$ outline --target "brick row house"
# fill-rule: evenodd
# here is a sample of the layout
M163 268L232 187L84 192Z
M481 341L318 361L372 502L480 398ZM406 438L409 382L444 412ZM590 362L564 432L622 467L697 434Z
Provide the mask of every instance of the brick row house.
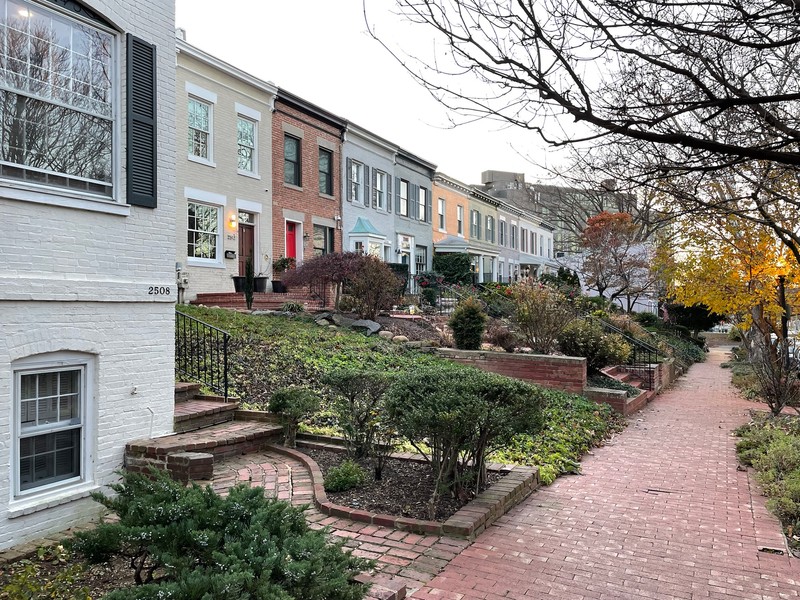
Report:
M99 507L88 495L117 479L126 440L167 434L172 430L175 278L175 57L174 6L165 0L114 1L106 0L0 0L0 63L0 105L3 140L0 151L0 375L0 549L61 530L97 515Z
M292 258L299 264L313 256L342 251L341 202L342 185L338 175L341 171L341 149L346 123L343 119L283 89L279 89L275 102L272 126L272 151L274 168L272 174L273 201L272 220L273 243L272 260L284 257Z

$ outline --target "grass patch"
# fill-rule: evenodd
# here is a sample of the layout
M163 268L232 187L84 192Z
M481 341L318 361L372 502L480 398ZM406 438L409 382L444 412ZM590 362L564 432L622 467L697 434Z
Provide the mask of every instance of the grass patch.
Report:
M767 507L779 517L792 550L800 550L800 418L796 416L783 416L773 417L767 413L754 412L750 423L737 429L735 434L741 438L737 445L737 453L741 462L753 467L756 472L756 479L760 483L767 498Z

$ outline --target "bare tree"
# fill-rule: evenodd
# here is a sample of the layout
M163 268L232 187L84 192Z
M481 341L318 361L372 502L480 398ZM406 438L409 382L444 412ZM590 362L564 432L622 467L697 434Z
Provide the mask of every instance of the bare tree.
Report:
M769 226L800 262L800 234L788 227L781 215L799 209L797 195L785 192L787 182L798 182L800 161L800 13L794 0L721 0L713 3L643 0L396 0L401 16L433 34L430 55L410 56L380 40L439 101L465 119L491 118L538 133L549 145L575 147L576 162L594 168L597 181L611 176L652 197L665 199L664 212L676 213L711 210L730 213Z

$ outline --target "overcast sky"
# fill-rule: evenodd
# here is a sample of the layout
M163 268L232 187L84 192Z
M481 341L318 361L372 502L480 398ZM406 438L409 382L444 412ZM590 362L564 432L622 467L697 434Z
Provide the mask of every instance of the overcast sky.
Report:
M189 43L253 75L276 84L399 145L409 151L438 165L439 170L466 183L479 183L482 170L502 170L526 173L527 181L535 181L543 174L531 161L541 164L553 161L536 136L486 121L450 128L447 111L427 93L381 45L368 35L361 0L176 0L176 25L186 30ZM404 25L392 16L393 0L367 0L367 11L370 22L376 24L377 32L390 46L400 46L413 55L415 45L430 41L430 34L419 26Z

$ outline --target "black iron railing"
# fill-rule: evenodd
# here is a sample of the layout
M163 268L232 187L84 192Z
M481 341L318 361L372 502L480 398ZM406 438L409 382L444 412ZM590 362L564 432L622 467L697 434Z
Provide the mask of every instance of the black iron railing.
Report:
M420 285L419 290L420 301L424 312L445 315L450 315L461 301L469 297L475 297L478 290L474 287L460 287L443 284L438 284L434 286L425 287Z
M600 325L604 331L621 335L632 348L632 352L628 360L622 364L633 374L642 380L647 389L651 390L655 389L655 374L659 364L664 357L658 348L632 336L623 330L604 320L590 316L584 318Z
M229 396L229 387L228 378L229 368L228 359L229 333L181 312L176 310L175 323L175 368L177 376L182 379L197 382L215 391L227 400Z

